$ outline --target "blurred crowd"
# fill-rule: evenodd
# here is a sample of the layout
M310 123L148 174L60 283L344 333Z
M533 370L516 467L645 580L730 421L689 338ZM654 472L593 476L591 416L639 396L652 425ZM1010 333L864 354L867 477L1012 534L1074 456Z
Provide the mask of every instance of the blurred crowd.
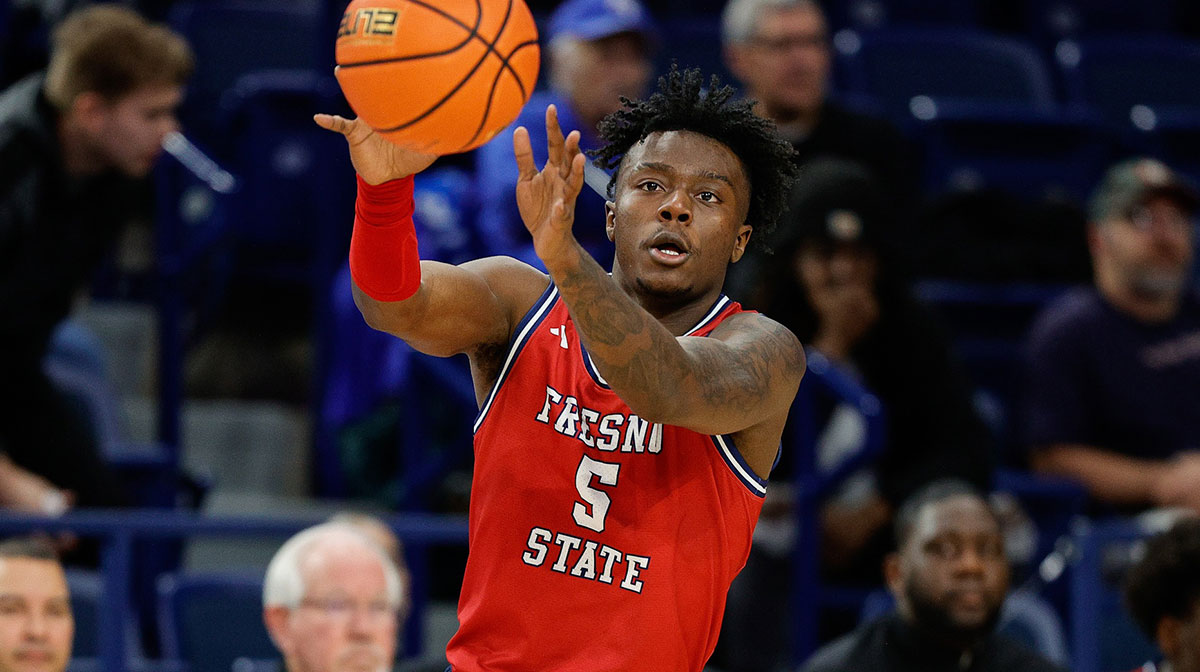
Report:
M860 627L858 607L840 608L822 626L823 647L803 669L1050 670L1068 663L1052 646L1033 651L1004 633L1021 618L1004 596L1034 572L1058 529L1025 495L1051 489L1095 519L1169 509L1180 520L1126 567L1129 612L1176 672L1200 669L1200 584L1196 582L1200 504L1200 305L1194 269L1200 155L1172 154L1097 121L1086 149L1063 158L1024 154L1007 139L1025 127L1030 147L1060 122L1035 105L1015 112L1002 81L972 82L953 99L932 101L946 126L934 132L915 97L899 112L853 85L852 40L884 42L886 1L730 0L680 20L673 5L620 0L530 4L541 21L544 66L537 91L514 124L529 127L540 165L544 108L553 102L565 128L579 129L584 150L599 147L596 124L628 98L641 97L669 61L685 24L709 26L698 49L793 144L800 173L781 226L730 270L725 293L791 328L816 361L877 399L885 422L876 428L861 405L811 384L805 425L789 428L747 564L731 591L714 669L781 670L788 662L787 595L800 517L795 488L837 472L817 515L821 581L875 591L888 602ZM94 420L60 387L72 342L60 328L81 296L154 301L155 293L112 256L138 227L154 229L172 185L161 147L181 132L248 185L301 185L302 181L252 182L264 168L234 144L285 105L338 105L325 77L265 86L267 105L237 108L257 79L214 91L212 36L188 30L209 3L154 1L121 3L17 0L0 9L0 496L8 509L45 513L140 504L105 460ZM474 399L453 390L466 371L455 363L440 369L362 323L350 302L345 258L353 191L339 182L290 213L342 216L339 222L227 238L199 284L218 289L219 306L188 305L197 322L186 382L189 395L281 399L310 410L319 451L360 460L337 478L318 475L317 494L367 496L399 509L462 510L461 474L470 470L469 435L441 426L469 425ZM405 607L403 563L342 521L304 532L282 548L266 574L265 622L288 670L333 669L317 657L347 655L391 664ZM517 177L509 132L470 154L443 158L417 180L417 235L424 257L456 263L482 255L508 255L540 266L512 198ZM64 666L69 656L69 603L55 551L37 541L0 543L0 661L33 657ZM419 488L385 487L419 470L394 445L410 431L402 400L438 379L432 393L453 400L430 408L423 440L444 455ZM1017 37L1064 49L1003 7L981 3L971 28L980 40ZM604 195L584 188L574 226L581 244L602 264L612 264L604 225ZM1190 3L1171 3L1164 31L1196 51ZM1200 110L1183 99L1162 101L1158 119L1171 118L1200 119ZM933 170L964 145L978 153L966 172ZM302 4L324 27L342 7ZM260 202L231 209L253 217L278 206ZM327 68L333 39L318 39L327 51L304 57ZM336 632L363 645L323 650ZM1073 189L1062 166L1089 179ZM931 67L956 67L950 54ZM255 273L281 260L279 273Z

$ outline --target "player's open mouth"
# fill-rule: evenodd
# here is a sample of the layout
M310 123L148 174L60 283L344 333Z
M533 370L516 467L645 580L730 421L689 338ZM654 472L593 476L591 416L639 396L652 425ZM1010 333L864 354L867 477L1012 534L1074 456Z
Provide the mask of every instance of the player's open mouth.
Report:
M683 240L675 233L663 231L651 239L648 247L652 258L661 263L669 265L676 265L684 262L689 255Z
M671 264L671 265L681 263L689 256L688 253L673 245L668 244L664 245L658 245L650 248L651 256L662 263Z

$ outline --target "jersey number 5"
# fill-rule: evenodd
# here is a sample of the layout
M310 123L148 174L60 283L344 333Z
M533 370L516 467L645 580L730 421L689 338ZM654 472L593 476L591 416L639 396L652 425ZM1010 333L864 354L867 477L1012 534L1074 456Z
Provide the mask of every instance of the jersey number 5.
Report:
M620 464L597 461L585 455L582 458L576 473L575 482L579 497L587 503L574 502L573 517L578 525L597 532L603 532L605 528L605 520L611 501L608 494L592 486L592 480L594 476L602 486L616 486Z

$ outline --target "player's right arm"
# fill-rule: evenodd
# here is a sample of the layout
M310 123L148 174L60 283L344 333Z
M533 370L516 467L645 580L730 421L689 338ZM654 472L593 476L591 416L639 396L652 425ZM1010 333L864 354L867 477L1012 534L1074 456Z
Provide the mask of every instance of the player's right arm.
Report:
M378 221L368 225L357 221L350 259L355 301L368 325L403 339L419 351L442 357L464 352L472 353L483 346L506 344L515 324L545 288L548 279L543 273L519 261L499 257L483 259L457 266L431 261L418 261L409 223L407 233L389 230L393 225L404 226L406 222ZM400 180L428 167L437 157L401 148L385 140L363 122L330 115L316 115L315 121L324 128L341 133L347 140L353 165L360 179L357 219L370 219L374 214L390 212L389 199L403 200ZM375 194L379 202L371 203L367 193ZM411 216L411 193L408 208Z

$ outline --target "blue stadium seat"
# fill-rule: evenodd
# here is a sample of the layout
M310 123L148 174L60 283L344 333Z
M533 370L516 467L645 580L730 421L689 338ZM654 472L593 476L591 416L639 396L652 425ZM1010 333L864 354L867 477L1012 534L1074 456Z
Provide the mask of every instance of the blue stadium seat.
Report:
M312 0L184 0L175 4L169 15L168 24L187 38L196 55L196 69L188 87L188 96L182 112L185 127L213 147L226 148L214 126L214 115L221 96L244 74L258 69L303 69L326 72L331 64L324 62L332 36L325 34L325 4Z
M189 672L230 672L238 659L260 660L277 658L278 654L267 633L262 618L262 577L230 574L164 574L159 581L159 623L163 657L186 664Z
M1140 104L1130 113L1136 139L1133 144L1146 154L1157 157L1190 177L1194 181L1200 184L1200 107L1155 106Z
M241 76L221 98L220 132L231 143L230 169L241 178L241 189L231 198L230 211L235 249L235 273L314 289L326 287L348 243L354 195L353 171L342 137L319 128L311 121L314 112L348 113L335 80L329 75L306 70L259 70Z
M1110 123L1123 129L1136 122L1134 110L1136 106L1191 108L1200 110L1200 43L1162 36L1151 37L1095 37L1062 41L1055 48L1056 61L1070 102L1094 109Z
M471 445L471 424L477 409L469 370L463 358L446 359L420 354L398 339L368 327L353 302L349 267L345 264L331 285L328 336L328 367L321 384L322 404L318 421L317 464L325 492L344 496L344 461L337 438L341 430L390 402L398 409L396 444L398 464L395 505L402 509L423 509L428 495L437 487L448 470L469 460ZM449 436L440 437L442 445L434 445L432 418L442 418ZM423 418L423 422L407 422L405 418Z
M964 103L960 101L941 102L924 96L913 102L911 126L924 152L925 184L927 193L937 194L949 191L998 188L1022 197L1040 198L1045 197L1084 203L1112 154L1112 145L1097 119L1084 114L1040 110L1023 105Z
M719 17L714 14L701 16L678 18L663 23L660 35L662 42L656 54L657 65L656 72L666 72L672 62L676 62L682 68L699 67L706 77L715 74L721 78L722 83L737 86L737 81L727 69L722 57Z
M99 572L69 568L66 573L71 599L71 608L74 619L74 633L71 664L68 669L72 672L98 672L103 669L101 658L100 624L108 615L104 593L104 578ZM140 670L154 667L144 656L142 645L135 623L131 621L126 624L126 637L130 668Z
M1050 45L1060 39L1085 35L1143 33L1169 33L1173 29L1175 0L1144 0L1137 2L1126 0L1022 0L1026 28L1041 41Z
M1035 48L1019 40L969 30L931 29L891 29L859 32L850 30L839 31L834 38L843 84L848 92L874 96L893 119L903 121L910 112L914 97L925 96L938 100L952 100L1029 106L1043 112L1055 108L1055 97L1049 72Z
M1140 555L1144 538L1163 529L1152 520L1151 516L1138 519L1102 518L1078 525L1073 537L1075 556L1068 574L1071 585L1070 610L1074 672L1119 672L1140 668L1143 663L1161 658L1155 643L1149 641L1130 617L1123 601L1121 585L1128 568Z
M73 657L84 658L95 658L99 656L99 624L103 614L103 585L102 578L99 574L89 571L71 569L66 572L71 598L71 607L75 623L75 628L72 652Z
M846 0L834 4L830 12L830 19L833 26L861 29L871 29L892 26L907 26L932 25L970 27L978 25L980 16L978 2L974 0Z

